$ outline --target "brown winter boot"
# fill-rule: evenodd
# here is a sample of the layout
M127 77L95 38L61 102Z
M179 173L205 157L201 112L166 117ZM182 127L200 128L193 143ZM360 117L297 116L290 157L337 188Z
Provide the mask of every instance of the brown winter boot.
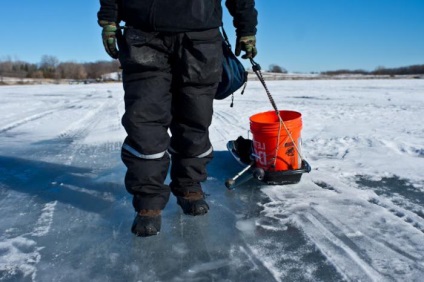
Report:
M141 210L136 216L133 223L131 230L136 236L142 237L146 237L156 235L160 232L161 226L161 210Z
M206 203L204 194L200 191L201 192L188 192L183 196L177 196L177 203L182 209L185 214L194 216L207 214L206 213L208 212L209 208L208 204Z

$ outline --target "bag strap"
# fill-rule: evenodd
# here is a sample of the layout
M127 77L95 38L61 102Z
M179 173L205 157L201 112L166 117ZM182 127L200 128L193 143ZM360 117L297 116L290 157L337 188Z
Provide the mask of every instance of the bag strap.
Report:
M226 44L231 52L232 53L234 54L232 50L232 46L231 45L228 37L226 32L225 31L223 24L222 22L220 27L222 32L222 33L225 44ZM246 73L246 80L243 86L241 93L241 95L243 95L245 91L247 84L247 70ZM233 107L234 105L234 93L232 93L231 96L231 102L230 107Z
M229 47L231 50L231 45L228 38L227 33L226 33L224 28L222 23L221 28L222 33L224 40L224 41Z

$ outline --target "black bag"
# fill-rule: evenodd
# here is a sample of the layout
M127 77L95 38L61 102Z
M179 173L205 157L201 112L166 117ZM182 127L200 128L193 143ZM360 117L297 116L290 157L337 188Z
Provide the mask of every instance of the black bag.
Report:
M223 66L222 77L215 95L215 99L220 100L225 99L243 86L247 81L247 73L244 67L232 51L228 38L224 30L222 28L223 34L223 41L222 45L223 51Z

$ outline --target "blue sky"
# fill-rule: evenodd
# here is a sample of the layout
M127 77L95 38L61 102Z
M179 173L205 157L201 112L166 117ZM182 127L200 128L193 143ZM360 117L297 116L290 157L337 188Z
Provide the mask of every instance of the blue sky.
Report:
M306 72L332 70L344 68L372 70L379 66L396 67L417 64L424 64L424 0L257 0L256 5L259 15L259 21L257 38L258 54L257 60L265 69L271 64L277 64L292 72ZM63 61L85 62L109 59L103 50L100 35L100 30L96 22L96 14L99 8L99 0L77 0L69 1L47 0L38 1L28 0L3 1L0 11L0 24L3 28L0 44L0 59L11 58L37 63L43 55L52 55ZM234 43L231 19L226 12L224 19L226 29Z

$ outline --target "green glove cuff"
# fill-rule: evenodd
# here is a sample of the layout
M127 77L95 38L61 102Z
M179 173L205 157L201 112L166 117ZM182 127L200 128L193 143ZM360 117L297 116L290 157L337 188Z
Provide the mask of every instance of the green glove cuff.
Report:
M117 24L115 22L111 22L104 20L98 20L98 22L99 26L103 27L108 26L113 26L117 27Z
M240 42L250 43L251 44L253 43L254 46L256 42L256 37L253 35L249 36L241 36L239 39Z

